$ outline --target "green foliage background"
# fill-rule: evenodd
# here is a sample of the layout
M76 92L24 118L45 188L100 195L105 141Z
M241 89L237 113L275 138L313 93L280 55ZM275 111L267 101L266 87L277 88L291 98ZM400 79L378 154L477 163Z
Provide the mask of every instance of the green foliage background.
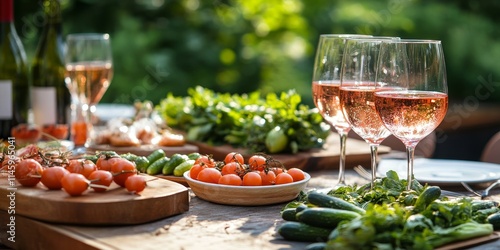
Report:
M260 89L264 92L278 92L294 88L303 97L303 101L312 105L310 83L312 76L313 58L319 34L328 33L356 33L442 40L446 57L450 100L460 102L469 99L482 102L500 102L500 69L497 62L500 57L500 28L498 30L500 1L450 0L437 1L423 0L348 1L344 0L162 0L61 0L63 8L64 34L84 32L105 32L111 34L114 57L115 73L111 86L101 102L116 103L130 103L136 100L150 99L157 104L169 91L177 95L186 95L187 88L199 85L221 92L244 93ZM15 0L15 15L17 29L31 60L39 35L39 29L44 20L38 4L32 0Z

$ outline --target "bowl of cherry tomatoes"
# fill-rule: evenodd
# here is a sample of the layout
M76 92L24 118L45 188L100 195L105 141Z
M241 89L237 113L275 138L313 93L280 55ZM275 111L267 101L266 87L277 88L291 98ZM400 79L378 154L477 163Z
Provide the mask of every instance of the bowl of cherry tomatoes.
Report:
M184 173L183 176L194 194L201 199L215 203L227 205L252 206L268 205L288 202L296 198L307 185L311 177L309 174L297 168L286 168L280 163L268 156L259 154L253 155L245 160L239 153L233 152L228 154L223 161L215 161L206 156L200 157L190 170Z

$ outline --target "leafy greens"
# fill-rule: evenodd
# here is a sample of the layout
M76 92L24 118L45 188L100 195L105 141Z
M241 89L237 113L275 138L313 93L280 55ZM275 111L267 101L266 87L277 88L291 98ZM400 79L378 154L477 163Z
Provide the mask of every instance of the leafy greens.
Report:
M279 152L295 153L315 148L322 147L329 133L330 129L316 109L312 109L301 103L301 97L293 90L279 94L269 93L264 98L260 92L254 92L247 94L241 94L217 93L209 89L199 86L188 89L188 96L182 97L175 96L171 93L157 105L156 109L162 116L170 127L186 131L188 140L204 142L213 145L229 144L238 147L245 148L252 152L271 152L266 142L266 138L273 129L279 127L284 133L286 145L279 147Z

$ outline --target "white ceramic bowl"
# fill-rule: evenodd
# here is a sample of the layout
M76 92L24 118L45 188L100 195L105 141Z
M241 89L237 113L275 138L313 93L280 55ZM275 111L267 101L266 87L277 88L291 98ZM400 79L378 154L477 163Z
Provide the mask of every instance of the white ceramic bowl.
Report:
M204 182L192 179L189 175L189 170L183 175L194 194L204 200L220 204L228 205L253 206L267 205L287 202L296 198L300 192L305 188L311 177L306 172L304 180L286 184L259 186L236 186L216 184Z

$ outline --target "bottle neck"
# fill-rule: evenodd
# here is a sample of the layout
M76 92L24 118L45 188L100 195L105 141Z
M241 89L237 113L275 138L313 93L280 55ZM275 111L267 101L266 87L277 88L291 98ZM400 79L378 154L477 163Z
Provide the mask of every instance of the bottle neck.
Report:
M4 23L9 22L13 22L14 17L13 12L13 0L0 0L0 22Z
M59 0L43 0L42 3L42 7L44 14L46 18L46 24L48 25L57 26L61 27L62 19L61 8Z

